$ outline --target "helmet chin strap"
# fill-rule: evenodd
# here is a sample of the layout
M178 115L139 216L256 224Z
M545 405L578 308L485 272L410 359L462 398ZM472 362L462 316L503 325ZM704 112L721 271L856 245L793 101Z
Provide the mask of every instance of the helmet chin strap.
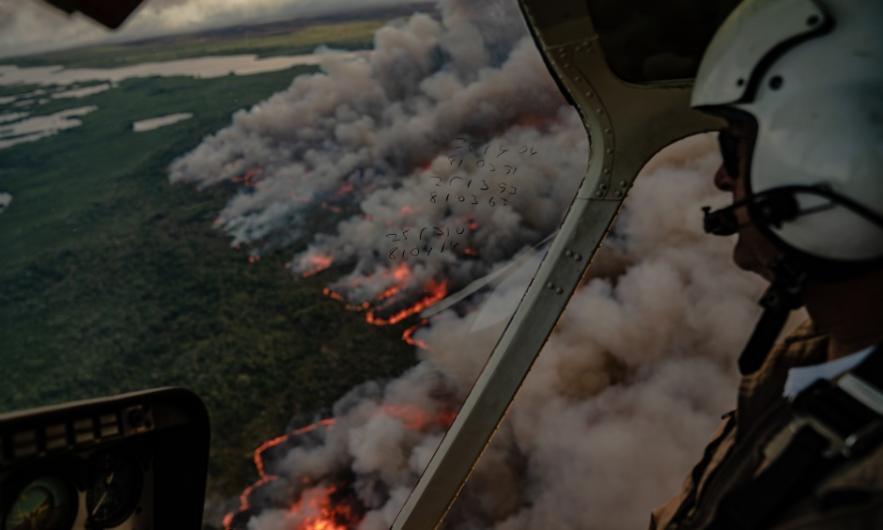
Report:
M706 232L714 235L725 236L733 235L749 224L754 224L779 228L786 222L801 216L823 211L841 205L883 229L883 216L846 196L841 195L824 185L793 185L774 188L758 193L751 194L727 207L712 211L710 207L703 207L704 216L703 225ZM787 252L769 265L768 270L773 271L773 281L759 302L764 311L739 359L739 367L742 374L749 375L757 371L763 364L791 311L802 306L804 292L808 276L812 272L814 278L824 277L823 273L815 269L792 253ZM826 199L827 203L814 207L802 209L796 197L798 193L813 195ZM751 221L740 222L736 214L737 209L748 208Z
M713 211L707 206L702 208L704 215L703 223L705 232L715 235L724 236L734 235L740 230L751 223L751 221L739 222L735 212L740 208L745 207L750 208L755 217L758 217L757 221L765 225L779 227L784 222L799 216L803 213L795 196L789 188L775 188L759 193L752 194L726 207Z
M773 273L773 280L759 302L764 310L748 342L739 357L738 363L741 375L749 375L755 373L762 366L786 322L791 311L803 306L803 293L807 275L796 264L794 260L780 257L768 267ZM747 206L761 218L761 222L771 225L780 225L783 221L796 217L801 212L793 193L782 193L778 189L751 195L715 212L709 207L703 207L705 232L715 235L724 236L733 235L752 222L740 222L736 215L736 209Z
M836 192L826 185L790 185L770 189L749 195L727 207L713 211L707 206L702 208L704 215L703 226L707 233L723 236L733 235L751 222L740 223L736 215L736 210L743 207L748 208L754 223L779 228L786 222L802 216L828 210L839 205L883 228L883 215L852 199ZM827 203L809 208L802 208L797 198L797 193L827 199Z
M784 326L791 311L803 306L803 296L807 278L807 274L791 260L782 256L770 267L774 274L773 280L759 302L764 310L749 340L739 357L738 366L742 375L751 375L761 368Z

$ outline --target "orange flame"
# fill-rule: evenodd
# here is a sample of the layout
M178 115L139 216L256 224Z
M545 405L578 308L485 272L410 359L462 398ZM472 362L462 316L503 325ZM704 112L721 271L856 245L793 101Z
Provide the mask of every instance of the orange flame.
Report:
M398 419L404 424L406 428L412 431L422 431L431 426L437 426L447 428L452 424L456 414L450 411L444 410L432 415L417 407L413 406L397 404L389 404L383 406L381 409L383 413Z
M334 291L327 287L323 288L323 294L328 297L332 299L340 302L344 302L344 299L342 295Z
M258 181L263 172L262 168L254 168L247 170L243 175L234 176L231 180L237 183L242 183L247 186L254 187Z
M359 312L368 310L370 307L370 303L366 301L359 304L347 304L346 309L350 311Z
M239 498L240 504L238 512L230 512L225 515L223 519L224 530L231 530L233 519L237 513L245 512L250 509L250 497L253 491L257 488L278 479L277 476L267 474L263 457L264 452L273 447L277 446L293 437L311 432L321 427L328 427L334 424L334 418L328 418L280 436L265 441L256 448L253 454L253 461L259 477L257 481L245 488Z
M418 329L420 329L425 323L425 321L413 326L408 328L403 332L402 336L402 340L406 343L417 348L427 350L429 349L428 345L425 341L415 338L414 335Z
M386 290L377 297L377 300L381 301L392 297L399 293L400 289L398 286L392 286Z
M295 530L349 530L349 524L358 522L350 506L345 503L334 503L331 498L337 490L337 485L317 487L307 491L288 510L290 514L305 516ZM328 418L263 442L254 451L253 460L259 479L244 489L239 499L240 503L239 511L227 513L223 519L224 530L232 530L233 520L237 513L243 513L251 508L250 497L255 489L278 479L278 476L268 474L263 456L266 451L283 443L294 437L311 432L323 427L331 427L336 421L332 418ZM422 431L430 427L448 428L453 422L457 414L449 410L442 410L432 414L414 406L401 404L386 404L379 407L379 413L388 415L400 420L407 429L415 431ZM305 485L310 483L310 479L306 476L301 480Z
M398 323L413 315L418 314L446 297L447 293L447 282L443 281L439 283L431 280L427 286L429 294L413 305L394 314L387 318L382 318L377 316L374 310L369 311L366 315L366 321L371 324L380 326L393 325Z
M407 264L401 263L393 270L392 275L395 280L399 282L403 282L408 279L411 273L409 268Z
M335 195L339 196L343 196L348 194L352 192L354 188L353 184L349 182L345 182L336 190Z
M305 278L313 276L329 268L333 262L333 258L330 256L318 254L304 258L307 268L301 275Z
M388 317L382 317L377 315L379 307L388 307L393 304L386 302L401 293L412 274L408 264L402 263L391 271L384 271L380 274L388 279L391 275L396 284L387 288L372 301L363 301L357 304L346 304L346 310L361 312L366 312L366 321L373 325L381 326L394 325L422 311L438 302L447 296L448 289L446 280L441 282L430 280L425 289L426 293L424 297L411 306L401 310ZM335 300L345 303L345 296L326 287L322 290L324 295ZM407 331L403 339L407 342L412 339L413 331L409 336ZM357 278L351 283L356 284L360 283Z
M337 523L341 520L350 521L354 518L351 509L346 504L332 504L331 497L336 491L337 487L333 485L308 492L297 502L289 508L289 513L295 515L303 515L304 519L296 530L347 530L347 526Z

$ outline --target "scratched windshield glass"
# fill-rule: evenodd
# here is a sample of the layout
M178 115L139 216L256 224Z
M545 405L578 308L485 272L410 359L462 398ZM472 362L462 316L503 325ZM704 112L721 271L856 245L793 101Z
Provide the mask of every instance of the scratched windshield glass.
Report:
M307 16L279 15L270 22L231 18L229 24L130 43L125 39L145 38L141 16L158 25L167 3L145 8L115 40L82 47L66 24L85 24L39 8L27 17L73 40L56 50L0 48L0 342L6 384L0 398L1 411L169 385L189 387L206 401L213 421L206 526L246 530L387 527L461 404L529 283L585 172L589 146L580 119L560 95L527 31L515 1L441 2L350 7L340 3ZM14 23L9 30L27 44L28 34Z

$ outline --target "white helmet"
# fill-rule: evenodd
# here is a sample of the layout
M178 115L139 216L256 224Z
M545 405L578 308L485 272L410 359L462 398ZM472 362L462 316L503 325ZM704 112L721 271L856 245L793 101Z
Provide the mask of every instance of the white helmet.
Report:
M769 237L792 254L826 266L861 263L883 258L883 0L747 0L731 14L710 44L699 69L692 97L692 106L711 112L742 111L756 120L757 133L746 186L750 198L776 197L788 212L770 212L758 207L762 200L747 203L753 221Z

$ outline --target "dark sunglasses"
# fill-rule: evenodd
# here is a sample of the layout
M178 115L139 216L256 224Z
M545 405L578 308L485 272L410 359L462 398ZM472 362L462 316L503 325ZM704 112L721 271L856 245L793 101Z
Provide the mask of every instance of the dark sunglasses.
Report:
M742 140L736 136L724 130L719 132L718 140L724 167L731 178L736 178L739 176L740 164L740 144Z

